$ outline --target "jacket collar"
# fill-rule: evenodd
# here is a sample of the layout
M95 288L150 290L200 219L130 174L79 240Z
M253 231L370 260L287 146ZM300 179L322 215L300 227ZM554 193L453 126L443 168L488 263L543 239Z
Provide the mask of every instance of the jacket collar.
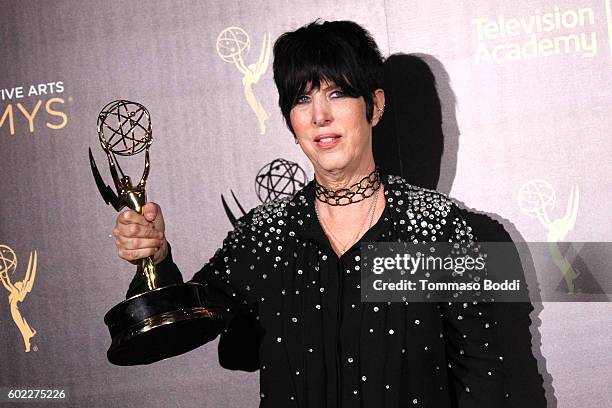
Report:
M290 200L288 212L290 223L302 236L319 240L326 239L323 231L318 221L314 207L315 201L315 182L312 180ZM390 175L380 174L383 180L385 200L385 208L382 217L388 217L392 227L401 223L401 219L407 218L409 213L413 213L411 206L411 189L405 186L412 187L402 177Z

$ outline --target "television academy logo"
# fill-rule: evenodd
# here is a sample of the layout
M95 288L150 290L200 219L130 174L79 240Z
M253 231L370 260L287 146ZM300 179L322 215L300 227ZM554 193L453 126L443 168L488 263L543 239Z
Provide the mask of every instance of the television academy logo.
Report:
M0 244L0 280L5 288L9 293L8 299L10 308L10 313L22 336L25 348L25 352L30 352L31 348L31 339L37 334L36 330L32 328L24 317L19 309L18 304L24 301L28 293L31 292L37 272L37 251L30 252L29 260L24 279L12 283L11 276L17 268L17 257L13 249L6 245ZM37 351L36 345L32 350Z
M251 41L249 36L246 31L239 27L229 27L220 32L217 38L216 45L217 54L223 61L233 64L243 76L242 81L244 88L244 93L246 100L258 119L260 134L264 135L266 131L265 122L270 116L256 97L253 91L252 86L257 83L268 68L271 51L271 40L270 33L264 33L263 42L257 62L253 63L247 65L244 60L244 55L250 51Z
M475 65L483 63L501 64L507 62L564 55L576 55L585 58L593 58L599 53L601 28L599 22L605 13L607 33L611 59L612 57L612 15L610 7L610 0L605 0L605 12L595 7L563 8L557 6L548 10L535 9L530 15L512 16L499 15L492 18L488 16L474 18L470 20L477 42L474 58Z

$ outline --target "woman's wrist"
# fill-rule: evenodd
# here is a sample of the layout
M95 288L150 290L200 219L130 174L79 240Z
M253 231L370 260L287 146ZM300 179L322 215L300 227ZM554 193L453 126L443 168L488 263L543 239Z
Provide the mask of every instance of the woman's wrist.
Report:
M168 243L164 238L163 244L155 254L154 253L153 260L154 264L157 265L163 261L165 260L168 255Z

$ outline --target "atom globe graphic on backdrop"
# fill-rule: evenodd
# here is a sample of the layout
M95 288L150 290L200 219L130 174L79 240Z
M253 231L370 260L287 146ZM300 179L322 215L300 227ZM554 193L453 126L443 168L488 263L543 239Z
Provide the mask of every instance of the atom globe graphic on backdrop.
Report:
M286 197L291 197L306 185L307 179L305 171L296 163L281 158L277 158L261 168L255 178L255 191L258 198L263 203L279 198ZM234 214L222 193L221 198L223 207L228 218L232 225L236 226L239 218L247 213L232 190L230 190L234 202L240 213Z
M17 265L16 256L15 252L9 247L5 245L0 245L0 276L4 276L8 277L10 273L13 274L15 270Z
M519 206L524 213L530 216L535 217L546 212L546 210L554 208L556 197L553 187L547 182L541 179L534 179L524 184L519 191L518 198Z
M219 34L216 44L217 51L220 57L226 62L233 63L235 58L239 56L244 52L248 52L250 48L250 39L247 33L242 28L236 27L228 27Z
M272 161L260 169L255 179L255 188L257 196L262 203L282 197L292 196L306 184L306 174L302 168L296 163L280 158Z

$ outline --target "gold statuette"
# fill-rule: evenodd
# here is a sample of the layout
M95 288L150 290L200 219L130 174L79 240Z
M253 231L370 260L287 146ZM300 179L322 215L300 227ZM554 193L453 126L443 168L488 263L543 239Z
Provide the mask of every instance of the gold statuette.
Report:
M146 364L187 352L213 339L222 327L222 319L214 307L204 300L204 284L193 282L159 286L156 268L151 258L141 259L137 272L146 283L147 290L116 305L105 315L104 320L109 329L113 341L106 355L111 363L119 365ZM145 186L150 167L149 151L152 141L152 130L149 112L142 104L118 99L106 105L99 114L97 128L100 143L107 157L116 192L103 182L90 149L89 155L92 171L98 188L104 200L118 211L127 207L141 214L146 198ZM133 185L130 177L122 171L116 156L132 157L144 152L144 170L138 183Z

